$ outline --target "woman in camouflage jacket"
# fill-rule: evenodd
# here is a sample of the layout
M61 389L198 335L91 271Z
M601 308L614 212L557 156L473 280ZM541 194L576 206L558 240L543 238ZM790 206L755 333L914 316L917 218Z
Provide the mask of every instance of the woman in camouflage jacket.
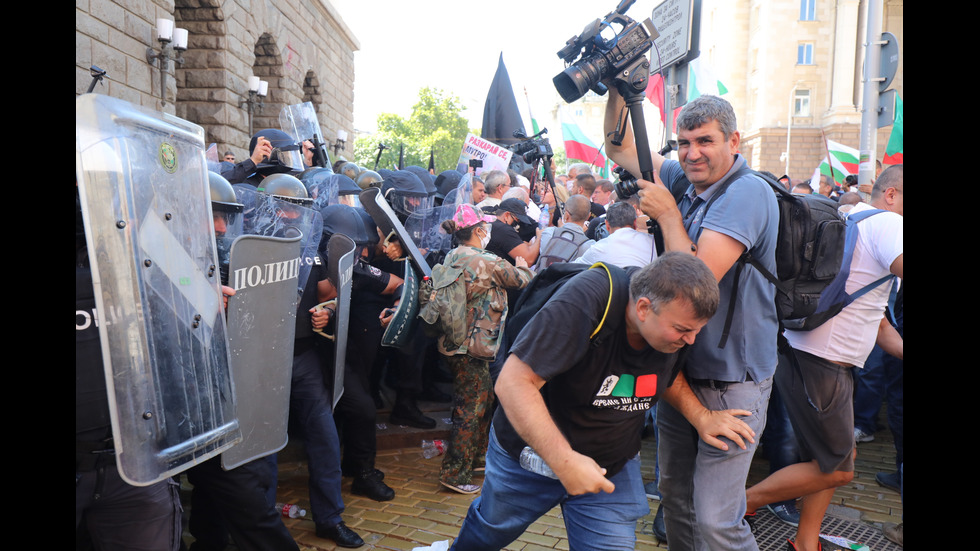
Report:
M507 313L507 289L522 289L534 277L523 257L518 257L513 265L483 248L490 239L492 217L484 217L473 205L461 204L452 219L443 222L443 228L454 236L460 245L449 253L444 262L445 267L459 269L466 288L465 312L467 332L463 342L456 347L441 336L438 341L439 351L446 356L453 376L454 392L453 426L440 474L440 482L449 489L466 494L478 493L480 486L472 484L473 470L482 470L488 443L489 428L494 397L488 363L495 357L500 332Z

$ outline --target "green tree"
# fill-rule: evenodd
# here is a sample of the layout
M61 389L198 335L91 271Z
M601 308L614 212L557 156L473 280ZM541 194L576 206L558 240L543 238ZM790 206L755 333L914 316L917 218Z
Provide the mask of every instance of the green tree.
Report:
M389 113L379 114L377 121L378 131L373 135L359 137L355 140L354 155L356 164L373 169L379 143L383 143L389 148L382 153L378 168L390 168L397 167L400 147L404 150L404 166L416 165L428 168L430 152L434 152L436 173L455 167L466 136L470 130L462 113L465 109L458 97L438 89L425 87L419 90L419 98L408 118Z

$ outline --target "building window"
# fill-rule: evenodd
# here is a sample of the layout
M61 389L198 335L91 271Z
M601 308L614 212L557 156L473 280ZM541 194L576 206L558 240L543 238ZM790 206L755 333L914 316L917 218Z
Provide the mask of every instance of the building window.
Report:
M797 65L813 65L813 43L802 43L798 45L798 54Z
M810 90L806 89L799 89L795 91L794 100L794 116L805 117L810 116Z
M815 20L815 4L816 0L800 0L800 21L811 21Z

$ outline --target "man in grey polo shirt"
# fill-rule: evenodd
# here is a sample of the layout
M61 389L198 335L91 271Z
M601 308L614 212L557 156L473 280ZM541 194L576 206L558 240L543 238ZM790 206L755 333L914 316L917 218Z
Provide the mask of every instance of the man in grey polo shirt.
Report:
M659 183L640 181L641 209L661 225L666 249L693 253L707 264L719 282L721 305L693 346L685 368L658 406L660 482L668 541L672 550L759 550L744 516L746 510L745 483L756 443L765 425L767 406L777 361L776 341L778 325L774 302L775 288L751 265L741 270L736 285L737 259L747 250L774 273L778 214L774 193L762 179L744 171L747 161L737 153L740 139L732 105L716 96L702 96L688 103L677 119L678 162L651 153ZM606 145L611 158L633 174L641 174L631 133L618 147L608 137ZM607 107L606 132L615 129L624 101L612 86ZM731 185L707 209L707 203L725 182L733 178ZM732 319L730 333L722 346L722 336L728 315ZM732 429L747 428L754 437L743 439ZM679 203L674 200L670 190L686 190Z

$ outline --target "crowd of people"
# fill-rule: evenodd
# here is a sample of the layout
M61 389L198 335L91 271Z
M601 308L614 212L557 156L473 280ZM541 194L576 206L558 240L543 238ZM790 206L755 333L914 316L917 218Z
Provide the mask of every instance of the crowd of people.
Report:
M814 331L783 330L777 315L774 286L762 272L739 262L746 253L775 274L779 216L775 194L738 153L739 134L731 104L712 95L689 102L678 117L678 160L652 153L655 181L638 180L638 193L619 198L612 180L597 177L586 163L574 164L551 184L524 163L479 174L408 169L369 171L340 160L331 168L311 166L311 147L274 128L256 132L241 163L229 151L211 175L212 200L240 205L243 194L256 193L321 213L323 235L296 310L288 425L304 441L310 476L310 503L317 534L343 547L360 547L364 541L343 522L342 476L352 476L352 493L382 502L396 497L376 466L375 420L387 385L396 391L389 422L426 429L437 426L419 407L419 400L452 402L452 430L438 479L445 491L476 495L452 548L462 550L504 548L550 508L561 504L571 549L632 549L638 519L649 513L648 497L661 499L654 532L673 549L758 550L752 531L754 513L764 507L799 529L788 549L818 551L820 524L836 488L852 480L856 441L873 439L877 408L887 395L890 427L896 435L898 473L880 473L881 484L902 488L902 290L897 284L877 286ZM190 529L194 550L223 549L231 535L239 549L297 549L274 506L276 467L275 453L228 471L212 460L186 472L194 487ZM902 164L882 170L873 186L778 179L792 193L820 194L837 203L843 218L875 211L860 227L847 284L848 293L890 274L902 279ZM104 538L98 500L82 499L97 477L113 470L106 415L93 420L77 416L76 528L83 525L92 539ZM419 261L431 268L436 290L459 280L456 315L463 334L431 333L405 317L406 286L420 276ZM333 365L333 344L316 333L334 326L340 282L330 279L327 243L336 234L354 241L345 366ZM523 292L558 265L577 270L510 340L503 331ZM159 538L175 515L158 512L172 502L165 486L155 489L159 523L132 529L125 537L154 541L143 549L175 549L181 538ZM359 192L375 186L405 231L386 231L358 201ZM658 447L656 481L641 479L638 454L644 427L654 428ZM631 174L642 174L634 142L606 143L609 156ZM746 489L748 469L760 441L773 469L769 478ZM605 125L617 127L624 100L611 88ZM390 325L411 333L398 347L380 345ZM214 208L216 237L222 238L228 221ZM334 405L336 370L343 370L343 394ZM890 539L902 542L902 525L888 527ZM302 157L301 166L283 161L287 151ZM452 381L452 394L442 392L435 381ZM85 242L77 240L78 258L84 258ZM654 222L661 233L660 243L649 230Z

